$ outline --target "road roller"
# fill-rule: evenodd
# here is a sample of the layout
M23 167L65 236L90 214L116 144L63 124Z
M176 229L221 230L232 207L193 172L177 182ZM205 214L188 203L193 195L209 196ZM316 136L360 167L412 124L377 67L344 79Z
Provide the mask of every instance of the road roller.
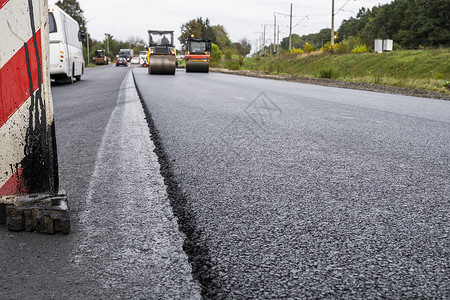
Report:
M211 48L211 41L204 39L196 39L192 37L188 41L188 52L185 53L186 67L186 72L200 72L209 73L209 64Z
M176 51L174 45L174 31L168 31L148 30L149 36L149 51L147 55L147 60L149 64L148 69L148 74L167 74L174 75L176 68Z

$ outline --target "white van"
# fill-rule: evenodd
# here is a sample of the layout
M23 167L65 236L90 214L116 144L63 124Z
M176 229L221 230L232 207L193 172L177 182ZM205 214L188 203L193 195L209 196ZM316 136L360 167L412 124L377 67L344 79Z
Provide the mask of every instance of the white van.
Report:
M64 81L69 83L73 83L74 79L81 80L81 76L84 72L85 65L83 55L82 37L78 23L61 9L55 5L56 6L49 6L49 30L50 52L50 75L52 79Z

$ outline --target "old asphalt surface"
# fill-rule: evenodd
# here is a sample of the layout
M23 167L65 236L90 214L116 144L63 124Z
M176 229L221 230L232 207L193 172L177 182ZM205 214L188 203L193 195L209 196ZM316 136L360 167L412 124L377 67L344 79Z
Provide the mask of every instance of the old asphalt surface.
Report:
M0 299L200 299L200 287L192 278L192 269L182 248L184 237L179 231L169 203L163 179L159 173L160 166L157 161L144 113L133 82L130 69L111 65L87 70L81 81L70 84L52 84L57 133L61 188L67 191L70 207L72 231L69 235L46 235L22 232L8 232L4 226L0 227L0 254L2 258L0 278Z
M54 100L61 182L69 197L73 231L68 235L44 235L33 233L13 233L0 226L1 283L0 299L112 299L196 299L200 297L216 299L336 299L400 299L411 298L448 299L450 295L449 201L450 197L450 102L221 74L187 74L180 69L175 76L149 76L145 69L105 66L88 70L82 81L71 85L53 84L52 89ZM133 78L138 88L139 98L133 84Z

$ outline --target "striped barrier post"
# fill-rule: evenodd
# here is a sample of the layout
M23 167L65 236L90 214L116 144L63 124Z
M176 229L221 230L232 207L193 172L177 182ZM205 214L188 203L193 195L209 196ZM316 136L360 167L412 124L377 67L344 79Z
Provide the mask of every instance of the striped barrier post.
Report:
M54 123L48 64L49 60L48 5L46 0L0 0L0 169L0 222L7 224L8 229L16 231L26 230L47 233L62 232L67 234L70 230L70 224L66 196L59 193L58 172Z

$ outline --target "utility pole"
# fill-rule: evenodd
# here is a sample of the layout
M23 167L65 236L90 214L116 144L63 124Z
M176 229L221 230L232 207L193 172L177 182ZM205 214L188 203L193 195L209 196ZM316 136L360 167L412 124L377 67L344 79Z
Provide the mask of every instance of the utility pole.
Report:
M266 42L265 35L266 29L265 31L266 26L264 23L263 28L264 26L263 33L263 43L262 47L263 45L263 51L265 56L265 46Z
M109 52L109 38L110 34L109 33L105 33L106 43L107 49L108 54Z
M279 25L276 26L276 19L275 17L275 22L274 27L278 27L278 33L277 31L278 36L275 41L276 47L277 51L276 49L277 56L279 55L279 51L280 43L279 38L280 40L280 30ZM291 17L291 25L292 23L292 9L290 14L287 14L278 12L274 12L274 16L276 17L276 14L283 15L281 16ZM276 29L274 28L274 32ZM291 5L292 7L292 4Z
M277 32L278 30L277 35L277 56L279 56L279 52L280 42L279 40L280 36L280 29L278 24L277 28Z
M292 47L292 4L291 2L290 9L290 25L289 40L289 53Z
M87 45L87 57L88 55L87 60L89 66L90 61L90 57L89 55L90 51L89 44L89 34L87 28L87 24L92 20L96 18L94 17L95 18L91 18L90 20L86 21L86 29Z
M265 55L265 51L266 37L266 26L274 26L274 36L273 47L275 47L275 28L274 24L263 24L260 26L264 26L263 37L263 41L264 53ZM274 48L272 48L272 44L269 48L269 54L272 53L273 55ZM270 39L267 40L270 41Z
M256 39L257 51L257 52L259 56L261 50L262 36L263 32L261 31L255 31L254 34L258 34L258 38Z
M89 34L87 30L86 29L87 44L87 58L88 66L90 61L90 57L89 52L90 54L89 45Z
M332 0L332 13L331 30L331 43L330 41L331 47L331 53L333 53L334 37L334 19L335 15L334 10L334 0Z
M273 51L272 55L275 55L276 51L277 53L275 46L276 48L276 16L274 13L274 34L273 45L274 43L273 47Z

